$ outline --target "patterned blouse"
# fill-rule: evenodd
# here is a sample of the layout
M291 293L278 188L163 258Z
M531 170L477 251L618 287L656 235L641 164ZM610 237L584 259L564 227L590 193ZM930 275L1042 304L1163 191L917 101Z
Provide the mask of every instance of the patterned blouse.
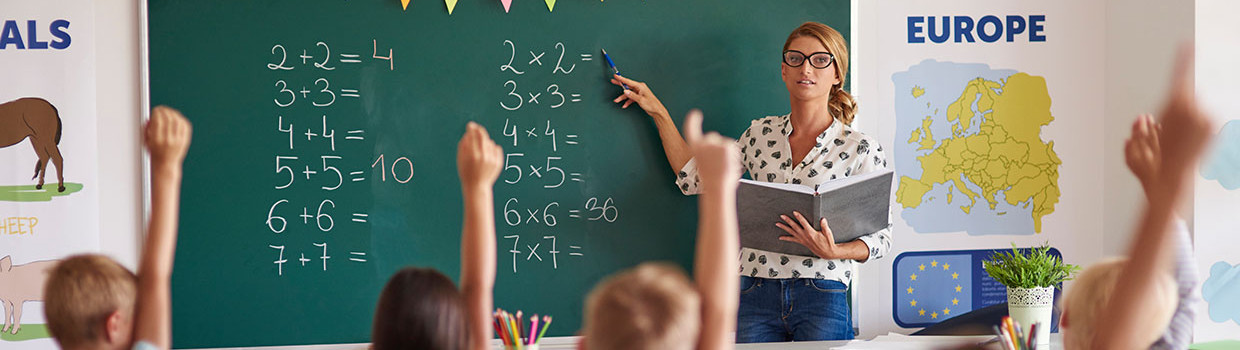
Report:
M817 137L816 146L794 167L788 135L793 131L789 115L767 117L753 121L737 142L741 147L742 163L752 179L765 182L802 184L813 186L835 179L885 168L887 164L883 150L876 140L859 132L837 120ZM834 280L850 285L854 260L834 259L822 259L815 256L797 256L741 247L740 257L741 276L781 279L788 278L809 278ZM869 247L869 261L883 257L891 248L890 222L888 227L858 238ZM676 184L687 195L699 193L696 160L691 160L678 172ZM772 226L779 219L771 218Z

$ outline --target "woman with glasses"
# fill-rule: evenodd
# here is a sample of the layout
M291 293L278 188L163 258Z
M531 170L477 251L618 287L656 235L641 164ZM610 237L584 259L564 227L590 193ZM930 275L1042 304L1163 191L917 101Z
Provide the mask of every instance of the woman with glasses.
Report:
M851 127L858 106L851 95L842 89L848 64L847 43L837 31L821 23L807 22L795 29L786 40L782 54L781 75L789 94L792 109L788 114L755 119L738 140L743 165L754 180L815 186L831 180L886 168L884 151L876 140ZM812 224L799 213L788 213L770 221L790 234L779 239L805 245L816 256L797 256L742 247L740 254L741 277L737 332L737 343L853 339L847 288L851 285L853 265L882 257L891 249L890 226L850 242L835 243L825 220ZM610 82L625 87L625 92L613 101L626 108L635 102L653 119L669 162L676 175L677 186L687 195L698 192L697 168L689 150L666 109L646 84L616 75Z

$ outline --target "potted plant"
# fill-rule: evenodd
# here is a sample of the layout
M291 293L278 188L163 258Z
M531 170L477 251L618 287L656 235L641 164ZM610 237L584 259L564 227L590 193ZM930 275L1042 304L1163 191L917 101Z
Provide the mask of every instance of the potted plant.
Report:
M1050 248L1048 244L1022 251L1017 249L1014 242L1011 252L1001 251L995 252L989 259L982 262L983 269L994 279L1007 287L1009 316L1027 330L1033 324L1040 323L1037 333L1038 342L1044 345L1049 344L1049 336L1054 298L1054 290L1064 281L1072 280L1074 274L1079 270L1079 265L1065 264L1060 258L1049 253Z

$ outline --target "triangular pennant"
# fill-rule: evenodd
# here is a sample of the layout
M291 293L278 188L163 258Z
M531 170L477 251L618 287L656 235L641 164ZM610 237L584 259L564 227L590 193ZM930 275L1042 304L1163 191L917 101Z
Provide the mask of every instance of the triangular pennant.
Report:
M504 8L506 14L507 12L508 14L511 4L512 0L501 0L501 2Z
M556 0L545 0L549 10L549 12L552 12L555 4L556 2Z
M407 10L408 5L410 2L410 0L401 0L402 6L402 10Z
M457 2L457 0L445 0L449 14L451 15Z

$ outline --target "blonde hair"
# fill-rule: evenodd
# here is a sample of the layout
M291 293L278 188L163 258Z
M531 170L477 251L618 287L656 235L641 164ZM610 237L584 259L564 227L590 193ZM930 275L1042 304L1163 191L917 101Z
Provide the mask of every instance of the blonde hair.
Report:
M94 254L84 254L66 258L50 270L44 292L44 308L48 330L61 348L69 348L80 347L101 340L105 322L111 314L119 310L127 314L132 319L133 308L136 298L136 277L132 272L105 256Z
M834 117L849 126L854 119L858 106L852 95L843 90L848 70L849 58L848 45L841 33L826 25L815 22L805 22L791 32L782 49L787 50L793 40L802 37L809 37L817 39L834 57L834 62L833 66L840 83L831 87L830 99L828 107Z
M651 349L670 350L696 348L700 325L700 297L682 270L673 265L657 263L644 263L632 269L612 276L597 285L587 298L584 325L586 348L592 350L626 349L630 350Z
M1127 259L1123 258L1109 258L1088 268L1077 277L1072 289L1067 292L1064 301L1064 311L1068 318L1065 328L1071 333L1071 338L1065 338L1065 349L1089 349L1097 328L1097 322L1102 321L1096 318L1107 306ZM1139 315L1142 339L1138 339L1144 348L1155 342L1164 334L1178 303L1176 284L1166 273L1158 273L1153 282L1152 289L1154 298L1153 309L1144 314Z

